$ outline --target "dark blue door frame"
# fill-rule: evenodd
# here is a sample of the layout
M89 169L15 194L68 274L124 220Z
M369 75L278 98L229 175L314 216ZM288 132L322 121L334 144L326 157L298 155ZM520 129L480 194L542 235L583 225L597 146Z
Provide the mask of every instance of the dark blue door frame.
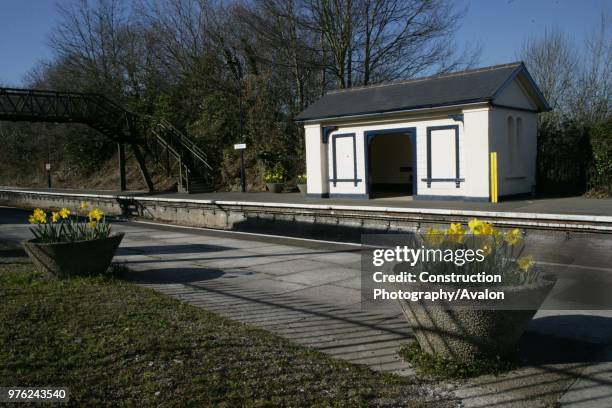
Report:
M413 185L412 190L413 197L417 195L417 167L416 154L417 150L416 127L410 127L406 128L397 128L380 130L364 131L364 147L365 173L365 193L369 198L370 191L369 168L369 147L373 139L377 136L392 134L404 134L409 137L412 149L412 169L413 167L412 182Z

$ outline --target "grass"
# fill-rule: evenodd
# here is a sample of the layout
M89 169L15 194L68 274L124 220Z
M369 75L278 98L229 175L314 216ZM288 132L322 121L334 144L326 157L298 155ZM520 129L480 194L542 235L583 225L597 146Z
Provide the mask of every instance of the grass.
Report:
M512 369L516 366L513 361L501 358L497 359L482 359L470 362L462 362L446 359L432 355L422 350L417 342L412 342L401 347L398 354L408 362L419 374L436 379L464 379L489 374L499 374Z
M13 246L2 244L0 250L0 386L65 386L70 388L70 406L141 406L417 406L445 407L454 402L434 396L418 380L373 371L331 358L321 353L299 346L263 330L235 322L122 280L110 277L57 280L39 275L22 252Z

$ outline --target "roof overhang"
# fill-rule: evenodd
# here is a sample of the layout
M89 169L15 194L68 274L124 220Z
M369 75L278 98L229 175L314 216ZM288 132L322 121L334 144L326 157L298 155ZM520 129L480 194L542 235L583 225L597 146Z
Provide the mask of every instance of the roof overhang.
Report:
M521 63L501 86L497 90L493 96L493 99L497 98L510 83L516 79L523 85L523 87L538 108L536 113L552 111L552 108L542 93L523 63Z
M315 123L330 122L342 120L348 120L359 119L357 120L376 118L385 118L398 115L415 113L436 112L445 110L460 109L467 107L472 107L482 105L487 106L493 101L487 98L486 98L467 101L459 101L442 105L434 105L414 107L404 109L383 111L377 111L352 114L310 118L300 119L296 119L296 122L304 124Z

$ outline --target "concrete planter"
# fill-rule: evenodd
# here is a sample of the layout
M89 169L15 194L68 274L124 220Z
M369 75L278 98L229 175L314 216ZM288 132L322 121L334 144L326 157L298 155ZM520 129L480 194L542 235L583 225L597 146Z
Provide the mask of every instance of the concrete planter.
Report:
M507 297L512 296L518 299L524 298L530 306L530 310L507 310L459 308L447 309L440 307L425 306L417 302L402 301L402 309L405 317L412 328L419 344L424 351L444 358L466 362L489 357L502 356L512 351L534 315L552 289L556 281L555 277L544 277L534 284L522 286L496 288L504 291ZM412 289L417 290L425 289L424 287Z
M266 183L267 190L273 193L281 193L283 190L285 186L285 183Z
M298 190L299 188L300 193L305 195L307 192L307 184L305 183L303 184L297 184Z
M22 243L26 252L38 270L43 273L53 275L62 278L68 278L72 276L90 276L103 274L107 270L118 247L125 233L117 233L107 238L92 240L63 243L39 243L34 240L26 241Z

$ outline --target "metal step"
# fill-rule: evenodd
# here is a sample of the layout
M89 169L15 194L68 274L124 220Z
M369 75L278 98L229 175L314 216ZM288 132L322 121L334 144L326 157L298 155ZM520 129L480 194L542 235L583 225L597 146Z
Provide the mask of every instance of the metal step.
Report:
M194 193L198 193L213 192L214 189L205 177L196 177L190 179L188 183L188 187L186 192L191 194Z

